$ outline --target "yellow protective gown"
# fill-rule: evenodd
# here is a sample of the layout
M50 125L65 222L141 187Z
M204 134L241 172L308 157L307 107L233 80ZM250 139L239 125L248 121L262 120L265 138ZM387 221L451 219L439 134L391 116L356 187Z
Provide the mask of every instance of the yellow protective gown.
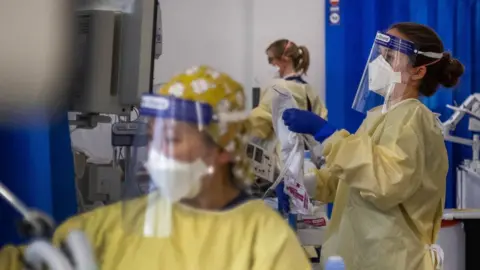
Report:
M298 108L305 110L307 109L307 96L310 101L312 112L320 116L324 119L327 119L328 110L318 95L314 91L310 85L283 79L275 79L268 85L270 86L263 89L260 98L259 105L253 109L249 118L250 134L252 137L262 140L259 142L266 150L274 152L277 163L277 167L282 167L281 160L281 151L280 146L277 142L273 128L272 117L272 108L271 106L273 97L278 94L272 89L273 84L282 89L286 89L290 91L297 104Z
M448 165L447 153L441 131L432 112L416 99L408 99L398 104L386 114L382 114L380 108L370 111L358 131L352 135L343 130L337 132L325 141L324 153L326 160L326 167L317 172L317 200L328 202L335 201L332 217L328 230L326 241L322 249L322 264L329 256L339 255L344 258L348 270L430 270L435 268L428 246L435 243L440 228L445 194Z
M327 110L324 104L318 95L313 90L309 84L304 84L294 81L290 81L283 79L275 79L269 84L270 86L262 90L260 97L259 105L253 109L249 121L251 128L251 134L255 137L262 139L269 139L274 134L273 129L271 107L272 99L276 93L276 92L272 90L271 86L276 85L280 88L289 90L297 103L299 109L307 110L307 95L309 99L312 107L312 112L320 116L325 119L327 119Z
M110 270L154 269L159 270L185 269L206 270L244 269L254 270L277 269L311 269L309 262L294 233L279 215L259 200L252 200L230 210L219 212L211 212L195 210L181 205L175 205L173 209L173 235L169 238L147 238L133 232L127 233L125 229L133 225L128 223L122 213L122 204L120 203L95 210L72 218L57 229L54 238L55 244L64 239L68 232L73 229L80 229L86 233L94 247L95 253L101 269ZM6 270L21 269L19 258L20 254L19 250L12 247L8 247L0 252L0 268ZM146 201L144 197L130 202L138 205L139 209L144 209Z

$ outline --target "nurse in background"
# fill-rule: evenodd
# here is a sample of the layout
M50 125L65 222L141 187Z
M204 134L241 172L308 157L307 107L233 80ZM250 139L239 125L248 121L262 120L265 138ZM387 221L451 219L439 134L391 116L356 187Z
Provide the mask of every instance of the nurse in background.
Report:
M281 153L273 127L272 120L272 99L277 93L273 88L273 86L290 91L299 109L310 111L324 119L327 119L327 110L323 102L315 90L304 80L303 76L307 73L310 62L309 50L304 46L298 46L292 41L285 39L279 39L268 46L266 52L268 59L268 63L275 68L276 76L262 89L259 104L252 112L249 119L251 134L255 142L261 144L264 148L274 152L275 159L277 160L277 169L280 170L284 166L278 161L283 160L280 155Z
M303 75L306 75L310 64L310 58L308 49L304 46L298 46L292 41L285 39L279 39L268 46L266 52L268 59L268 63L274 67L277 74L267 86L262 89L258 107L254 108L249 119L252 127L252 136L264 140L275 140L274 135L272 122L271 103L272 97L276 94L272 87L275 85L279 87L290 91L300 109L311 111L316 114L325 119L327 118L327 110L323 102L315 90L303 79Z
M283 167L280 146L278 142L273 128L272 117L272 98L278 94L273 88L275 86L284 90L290 91L299 109L306 110L315 114L326 120L327 118L327 110L323 102L315 90L305 81L303 77L308 71L310 63L310 55L308 49L304 46L297 46L293 41L285 39L279 39L268 46L266 50L268 62L274 69L275 73L274 77L261 92L259 104L252 112L249 119L250 128L252 140L266 149L273 152L276 162L276 172L281 171ZM279 202L279 210L289 212L289 201L283 190L283 182L277 186L276 191Z

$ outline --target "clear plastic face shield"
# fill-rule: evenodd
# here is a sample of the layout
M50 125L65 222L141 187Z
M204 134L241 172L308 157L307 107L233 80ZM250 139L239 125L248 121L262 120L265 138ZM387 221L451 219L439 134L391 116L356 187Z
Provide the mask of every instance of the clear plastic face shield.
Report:
M418 96L419 94L411 91L417 91L410 87L412 79L412 69L416 59L416 55L421 54L430 57L434 60L442 57L443 53L422 52L417 50L414 43L383 32L377 32L375 40L363 74L353 103L352 108L360 112L365 113L374 108L380 106L383 114L400 102L405 99Z
M147 237L167 237L171 234L173 220L172 209L176 203L195 199L201 193L203 184L214 171L213 160L217 147L205 132L205 128L212 122L214 118L211 106L204 103L181 99L171 96L143 95L140 111L140 118L145 124L145 129L139 131L139 134L135 140L131 155L130 168L125 185L125 200L122 206L122 211L127 231L138 233Z

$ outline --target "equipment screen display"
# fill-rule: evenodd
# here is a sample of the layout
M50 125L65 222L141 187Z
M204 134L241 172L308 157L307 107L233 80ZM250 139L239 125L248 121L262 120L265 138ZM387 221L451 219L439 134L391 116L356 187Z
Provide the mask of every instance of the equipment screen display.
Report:
M261 163L263 160L263 151L261 149L257 148L255 152L255 155L254 160L257 162Z
M254 148L255 149L253 145L249 144L247 146L246 153L248 158L253 159L254 152Z
M76 41L77 42L76 47L75 54L75 60L74 81L72 94L75 99L81 99L84 94L85 83L87 74L86 67L87 69L88 47L90 29L91 17L88 15L82 15L77 17L78 29L77 27L78 35Z

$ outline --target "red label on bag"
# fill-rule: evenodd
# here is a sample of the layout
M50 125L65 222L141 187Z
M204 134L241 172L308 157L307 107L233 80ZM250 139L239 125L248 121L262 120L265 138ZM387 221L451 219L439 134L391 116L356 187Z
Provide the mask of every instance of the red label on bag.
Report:
M305 196L299 193L298 189L294 188L290 186L291 187L287 187L287 190L296 198L302 201L306 200L305 199Z
M325 218L321 217L323 218L307 219L303 219L303 222L308 225L317 227L321 227L326 226L326 222Z

